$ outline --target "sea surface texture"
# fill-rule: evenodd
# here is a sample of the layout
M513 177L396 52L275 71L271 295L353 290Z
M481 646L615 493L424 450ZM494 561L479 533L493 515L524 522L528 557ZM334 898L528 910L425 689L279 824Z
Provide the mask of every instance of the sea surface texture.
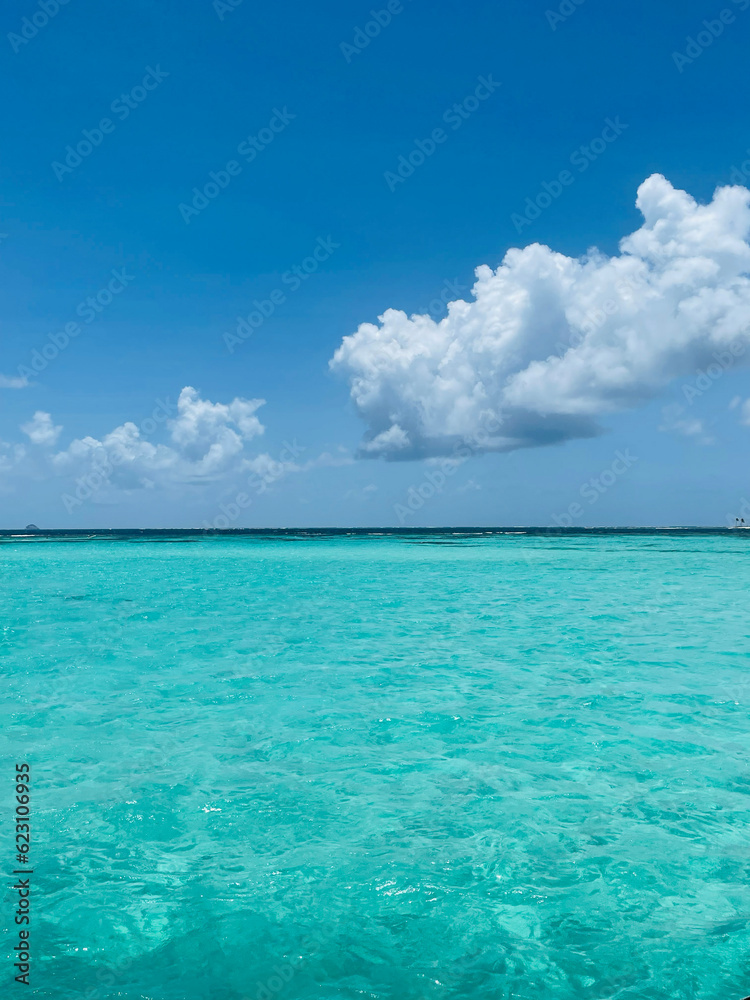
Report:
M13 891L3 896L3 995L76 1000L551 1000L737 1000L750 994L750 537L731 536L475 537L444 534L418 537L238 538L4 541L0 546L1 743L7 788L0 804L0 854L8 888L14 863L12 819L14 763L28 761L32 776L32 987L13 984Z

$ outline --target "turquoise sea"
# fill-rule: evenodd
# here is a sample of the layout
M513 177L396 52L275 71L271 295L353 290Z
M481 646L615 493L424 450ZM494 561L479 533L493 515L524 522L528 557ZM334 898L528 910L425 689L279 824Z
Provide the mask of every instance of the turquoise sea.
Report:
M0 853L7 887L13 883L13 763L29 762L32 788L31 988L13 983L13 891L3 895L3 995L61 1000L382 1000L601 1000L611 998L738 1000L750 993L750 539L743 535L442 535L295 537L289 536L2 540L0 598L2 687L0 735L7 785L0 807Z

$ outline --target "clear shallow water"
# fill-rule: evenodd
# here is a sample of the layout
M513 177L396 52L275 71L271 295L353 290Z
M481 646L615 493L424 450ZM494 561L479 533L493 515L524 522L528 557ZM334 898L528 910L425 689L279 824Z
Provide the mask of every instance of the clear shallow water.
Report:
M743 537L443 538L374 538L286 540L202 538L191 542L32 542L0 545L1 748L6 764L28 759L33 771L34 984L40 997L199 1000L330 998L588 1000L607 998L741 998L750 993L750 603L750 552ZM0 818L5 871L12 865L9 797ZM10 893L6 893L0 921L8 954L12 946Z

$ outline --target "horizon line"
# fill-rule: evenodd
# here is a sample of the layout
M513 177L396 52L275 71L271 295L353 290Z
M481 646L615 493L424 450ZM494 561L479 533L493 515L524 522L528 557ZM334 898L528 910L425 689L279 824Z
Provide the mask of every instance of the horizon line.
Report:
M0 528L0 539L18 539L80 537L84 538L156 535L191 535L200 537L258 535L308 535L315 536L409 534L501 535L508 534L552 535L629 534L730 534L750 530L750 525L639 525L579 526L498 525L418 526L323 527L317 526L289 527L244 527L240 528L182 527L40 528L34 525L23 528Z

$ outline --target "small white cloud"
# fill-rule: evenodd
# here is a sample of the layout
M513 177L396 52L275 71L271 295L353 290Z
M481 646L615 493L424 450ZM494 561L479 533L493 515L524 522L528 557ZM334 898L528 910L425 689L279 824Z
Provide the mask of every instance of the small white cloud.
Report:
M740 422L746 426L750 426L750 400L746 400L742 405L741 410L741 415Z
M374 494L378 491L378 487L374 484L370 484L360 489L354 489L347 491L344 497L345 500L368 500L372 498Z
M302 468L306 471L311 469L325 467L344 467L354 464L355 460L342 445L338 447L339 456L332 455L330 452L323 452L317 457L306 462Z
M4 442L0 442L0 472L8 474L8 473L17 472L26 457L26 450L24 446L20 444L12 445ZM0 491L4 484L0 483Z
M361 449L363 452L375 455L383 453L388 453L409 448L409 438L405 431L397 424L393 423L388 429L365 441L362 445Z
M750 426L750 399L744 399L740 396L734 396L729 405L729 410L739 410L739 423L745 426Z
M189 386L184 388L180 394L177 405L178 415L169 425L172 439L182 455L201 465L200 474L208 474L220 470L227 462L242 452L245 442L264 433L264 428L254 412L266 402L260 399L246 400L237 398L230 404L221 404L203 400L194 388Z
M706 430L703 422L700 418L682 416L686 409L679 404L672 404L662 409L662 422L659 427L659 431L675 433L694 438L699 444L706 445L715 443L714 439Z
M286 442L277 459L265 452L252 458L243 460L240 467L241 471L251 473L258 477L268 486L292 473L301 473L320 468L341 467L353 464L354 460L343 448L339 448L340 455L335 456L328 452L323 452L318 456L301 463L296 460L306 451L305 447L298 445L296 440L290 444Z
M36 411L31 421L21 426L21 430L29 437L33 444L44 446L54 446L63 428L61 425L55 426L52 421L51 415L43 411Z
M19 389L28 387L29 383L27 377L11 377L0 374L0 388Z
M212 442L225 431L230 424L234 424L242 439L249 440L264 433L263 425L255 415L255 411L264 405L265 401L260 399L248 400L237 398L229 404L214 403L202 399L195 388L188 386L181 391L177 404L178 416L170 423L171 435L174 442L184 448L203 443L208 440Z

